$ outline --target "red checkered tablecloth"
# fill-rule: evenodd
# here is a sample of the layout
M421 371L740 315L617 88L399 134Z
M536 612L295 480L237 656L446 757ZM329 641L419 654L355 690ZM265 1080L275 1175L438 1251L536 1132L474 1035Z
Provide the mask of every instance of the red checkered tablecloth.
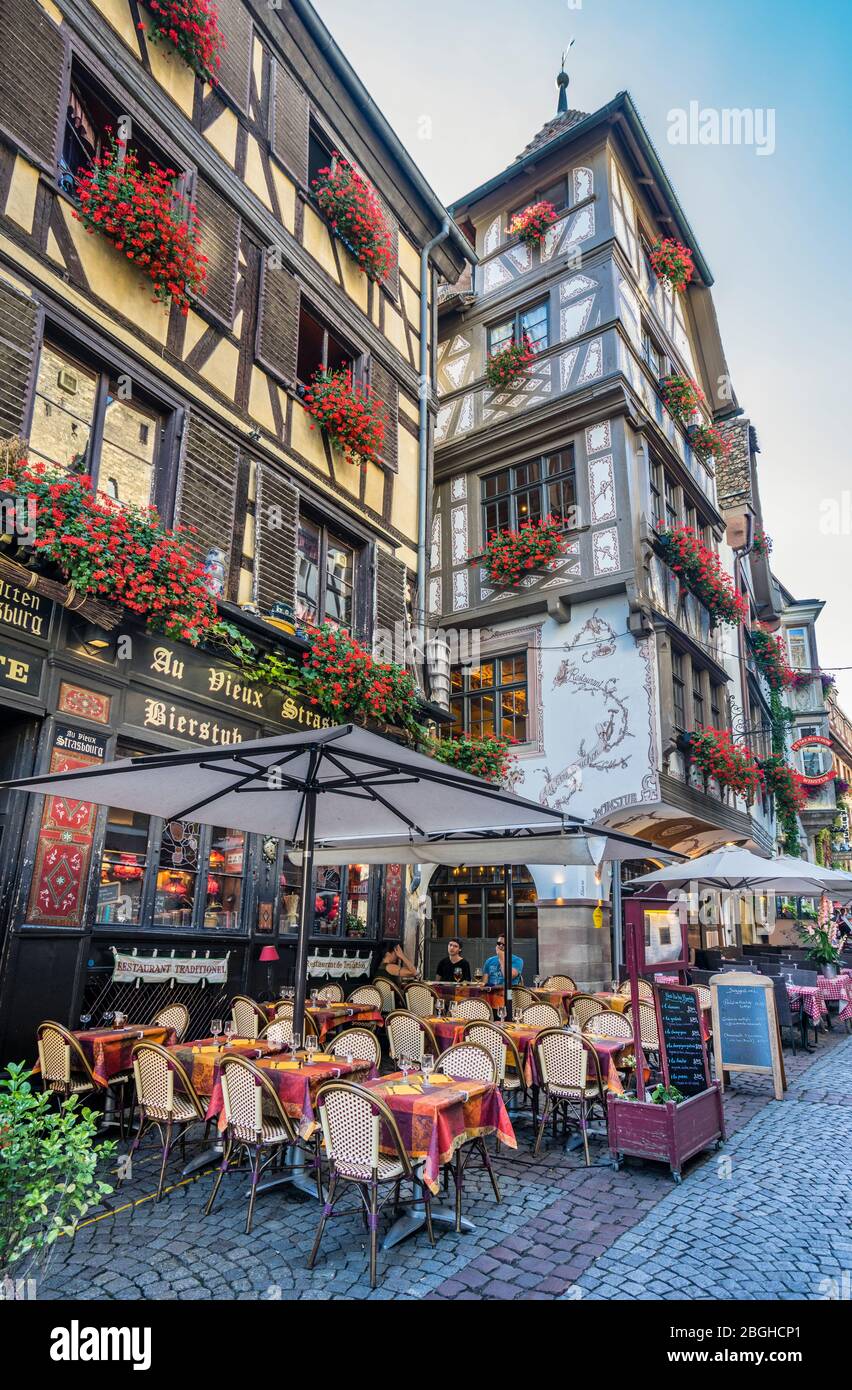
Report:
M818 989L824 1000L843 1001L843 1005L838 1014L839 1020L845 1022L852 1017L852 975L841 974L834 978L818 977Z
M802 1007L816 1027L824 1016L828 1013L827 1008L823 994L818 986L808 986L789 984L786 985L792 1008L797 1011Z

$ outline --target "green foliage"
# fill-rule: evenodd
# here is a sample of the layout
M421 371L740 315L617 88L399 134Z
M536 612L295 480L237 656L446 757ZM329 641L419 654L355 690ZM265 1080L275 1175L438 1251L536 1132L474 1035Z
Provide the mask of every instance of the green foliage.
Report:
M114 1189L98 1177L102 1162L116 1149L113 1142L94 1145L98 1118L92 1110L78 1107L78 1097L67 1098L57 1105L49 1093L34 1090L29 1081L32 1073L25 1063L10 1063L0 1083L0 1271L4 1274L27 1255L35 1263L61 1235L73 1235L86 1212Z
M663 1104L670 1101L676 1103L680 1103L686 1099L680 1091L674 1086L665 1086L659 1083L649 1094L648 1099L651 1103L658 1104Z

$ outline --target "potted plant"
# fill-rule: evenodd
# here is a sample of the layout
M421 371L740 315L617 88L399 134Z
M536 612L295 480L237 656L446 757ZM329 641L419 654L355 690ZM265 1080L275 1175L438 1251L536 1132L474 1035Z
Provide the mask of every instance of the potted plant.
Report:
M656 546L662 557L681 581L683 588L689 590L708 608L712 627L720 622L735 625L741 624L748 612L746 600L736 588L731 578L722 568L718 555L703 544L692 528L685 526L670 528L659 523L655 535Z
M217 7L209 0L144 0L151 17L147 26L140 20L138 27L150 41L174 47L185 63L204 81L217 86L222 50L226 44L219 28Z
M347 461L360 464L369 462L380 463L385 437L385 418L381 405L367 388L353 382L351 369L341 369L336 371L321 371L316 373L303 398L306 409L316 423L312 428L320 427L333 443L341 449Z
M522 377L535 357L535 352L528 334L524 334L520 344L513 340L504 347L488 357L485 372L486 381L493 390L501 390L513 384Z
M394 264L392 235L377 195L369 182L339 153L335 152L330 166L320 169L312 184L318 205L332 230L354 257L362 271L372 280L379 283L387 278Z
M115 1150L115 1143L94 1144L99 1116L78 1103L76 1095L55 1104L52 1094L33 1089L30 1080L32 1073L25 1063L10 1063L0 1081L0 1277L27 1277L49 1258L50 1250L60 1236L72 1236L88 1210L114 1189L99 1176L103 1162Z
M820 974L827 978L833 978L837 976L840 953L836 940L836 930L831 922L823 923L815 920L811 922L803 921L799 923L799 933L809 958L815 963Z
M752 553L758 556L768 557L771 553L773 549L773 542L771 537L762 528L758 528L754 533L751 547Z
M547 231L557 220L556 208L550 201L542 200L528 206L514 216L509 226L509 234L519 236L529 247L540 245Z
M731 446L722 436L714 426L704 423L696 423L689 426L688 435L691 446L698 457L705 463L711 458L716 462L721 462L729 455Z
M691 734L689 754L692 760L704 775L705 781L712 777L723 787L727 787L743 797L750 804L764 787L764 777L761 767L748 745L734 743L730 731L701 727Z
M505 783L515 763L515 759L509 750L509 741L491 736L479 737L462 736L445 739L430 739L424 750L438 761L499 785Z
M691 250L674 238L663 238L658 240L649 255L650 262L657 277L679 292L683 291L694 275L694 264Z
M549 515L540 521L523 523L517 530L497 531L487 543L482 559L490 584L517 586L524 577L532 573L548 569L553 560L563 552L564 536L561 522ZM481 563L475 559L470 563Z
M720 1147L726 1137L722 1098L718 1082L714 1082L706 1089L685 1099L675 1087L656 1086L643 1102L634 1097L610 1094L607 1099L609 1145L615 1167L619 1168L626 1155L668 1163L674 1181L680 1184L683 1162L709 1146Z
M794 674L787 661L782 643L761 625L749 630L749 640L757 666L764 676L771 690L781 690L791 688L794 683Z
M704 394L695 380L678 373L672 373L660 379L660 390L664 403L671 414L684 423L690 420L705 401Z

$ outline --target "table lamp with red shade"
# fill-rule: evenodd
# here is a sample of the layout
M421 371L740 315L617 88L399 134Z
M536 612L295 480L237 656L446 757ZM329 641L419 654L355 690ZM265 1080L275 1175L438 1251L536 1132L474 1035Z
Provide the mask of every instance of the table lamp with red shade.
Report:
M259 957L260 962L265 963L267 967L267 998L272 999L274 991L272 963L279 960L280 958L277 948L273 945L266 944L262 947Z

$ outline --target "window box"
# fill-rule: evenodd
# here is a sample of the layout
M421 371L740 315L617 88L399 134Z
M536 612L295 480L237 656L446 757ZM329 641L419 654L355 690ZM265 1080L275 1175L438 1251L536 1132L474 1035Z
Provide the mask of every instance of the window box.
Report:
M502 390L514 384L524 376L527 369L534 359L535 353L529 336L525 334L519 343L512 341L488 356L485 372L486 382L495 391Z
M702 423L690 425L687 432L690 444L694 452L702 462L707 463L711 458L717 463L725 460L729 455L731 448L730 443L724 439L716 428L710 425Z
M557 220L557 211L552 202L542 200L529 205L512 217L509 227L509 235L516 235L529 246L534 247L540 245L547 231Z
M547 571L564 549L564 536L561 520L546 515L541 521L527 521L519 529L496 532L489 539L482 560L487 572L489 584L515 588L528 576Z
M356 260L361 270L374 282L380 283L387 279L393 267L392 233L387 224L379 199L369 182L338 153L334 152L331 164L320 169L312 183L317 202L331 229Z
M657 242L649 254L650 263L657 278L663 281L673 289L682 292L693 277L694 273L694 264L691 250L673 238L663 238Z
M687 423L697 412L700 406L705 404L704 394L696 381L676 372L660 378L660 391L665 405L671 414L683 423Z
M200 78L214 86L218 84L218 74L221 63L221 52L225 42L219 29L217 9L211 0L145 0L150 16L148 26L140 22L138 26L150 41L175 48L182 59Z
M749 805L765 789L764 776L761 765L747 745L734 742L730 731L703 727L683 736L681 746L704 777L705 785L713 777L721 788L727 787L745 799Z
M748 615L747 602L734 586L733 581L722 568L718 555L703 544L692 529L686 526L672 527L658 524L655 539L656 546L664 560L679 578L683 588L693 593L708 608L712 627L721 622L735 626L743 622Z
M368 462L380 463L385 439L385 417L383 409L368 389L353 382L351 369L318 372L303 396L306 409L320 427L349 462L362 465Z

